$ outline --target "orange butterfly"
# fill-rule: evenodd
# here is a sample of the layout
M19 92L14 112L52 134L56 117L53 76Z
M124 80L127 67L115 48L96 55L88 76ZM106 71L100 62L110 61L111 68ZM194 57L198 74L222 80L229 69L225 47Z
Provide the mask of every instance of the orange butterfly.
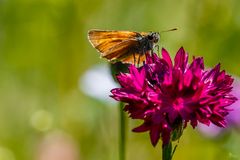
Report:
M108 60L112 63L114 63L120 61L123 63L140 64L142 64L145 59L146 59L145 54L153 51L155 45L159 40L161 35L157 32L142 32L120 31L116 31L94 30L90 30L88 33L88 38L90 42L93 46L95 48L100 52L101 56L102 57L107 59ZM177 30L175 29L170 29L173 30Z

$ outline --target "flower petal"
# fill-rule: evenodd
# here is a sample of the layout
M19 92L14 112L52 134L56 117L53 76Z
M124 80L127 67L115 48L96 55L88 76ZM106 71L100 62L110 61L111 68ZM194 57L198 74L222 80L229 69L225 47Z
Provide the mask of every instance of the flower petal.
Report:
M172 61L168 52L167 53L167 49L166 51L163 47L162 50L162 56L163 58L167 63L170 68L174 67L173 66Z
M188 56L185 52L182 46L178 51L175 57L174 62L174 66L175 68L179 68L184 72L186 68L188 60Z

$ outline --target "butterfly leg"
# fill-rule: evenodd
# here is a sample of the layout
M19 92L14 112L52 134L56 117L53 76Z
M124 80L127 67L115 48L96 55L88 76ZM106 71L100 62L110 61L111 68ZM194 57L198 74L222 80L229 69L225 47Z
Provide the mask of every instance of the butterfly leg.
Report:
M134 66L136 66L136 56L134 52L133 54L134 62Z
M156 48L158 55L159 56L160 56L159 53L159 45L155 45L154 49L155 48Z
M140 53L138 57L137 67L139 67L140 66L140 62L141 56Z

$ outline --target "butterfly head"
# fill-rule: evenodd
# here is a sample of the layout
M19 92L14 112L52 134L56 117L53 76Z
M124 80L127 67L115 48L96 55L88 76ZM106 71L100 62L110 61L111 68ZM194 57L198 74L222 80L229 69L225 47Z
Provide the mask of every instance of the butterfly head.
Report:
M157 43L160 39L160 34L157 32L150 32L147 36L148 40L149 40L154 43Z

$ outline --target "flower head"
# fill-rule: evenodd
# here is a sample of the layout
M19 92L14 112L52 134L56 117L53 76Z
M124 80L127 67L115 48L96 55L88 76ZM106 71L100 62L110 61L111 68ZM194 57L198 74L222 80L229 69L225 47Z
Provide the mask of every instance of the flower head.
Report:
M173 64L168 52L164 49L162 49L162 58L159 58L156 54L150 55L146 55L146 62L142 67L138 68L132 65L129 68L129 73L122 73L117 76L118 81L122 88L116 88L112 90L112 97L116 100L121 101L126 103L124 110L128 112L131 118L144 120L143 124L132 130L136 132L142 132L149 131L152 144L155 146L161 137L163 144L167 144L172 139L172 134L183 122L186 126L189 121L193 128L195 128L199 122L208 125L212 123L220 127L226 127L225 116L229 114L230 109L227 107L237 100L234 96L230 94L232 87L233 78L225 73L225 71L220 71L220 64L216 65L213 69L205 70L204 67L203 58L193 58L192 63L188 64L188 55L183 48L180 48L176 55Z

